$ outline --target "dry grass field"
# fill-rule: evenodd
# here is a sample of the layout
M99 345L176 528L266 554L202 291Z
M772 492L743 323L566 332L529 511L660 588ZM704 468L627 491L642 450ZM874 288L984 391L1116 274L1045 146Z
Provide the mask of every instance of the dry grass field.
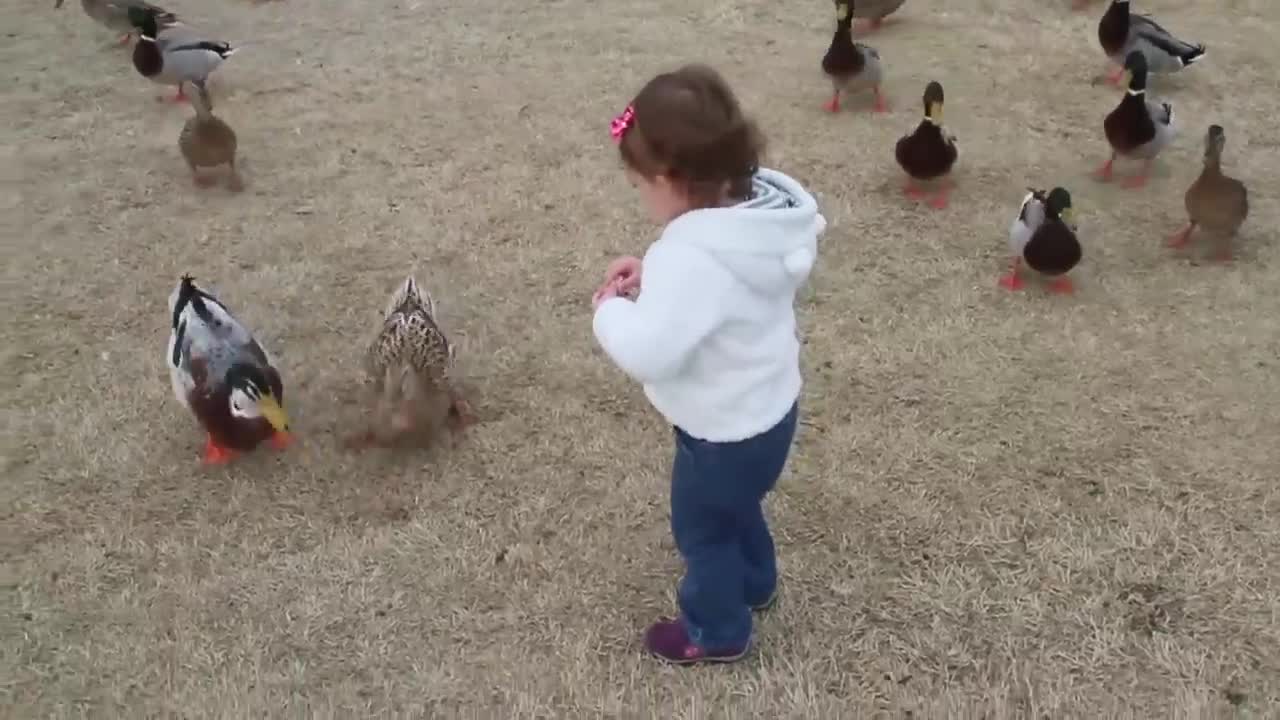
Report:
M8 717L648 717L1181 718L1280 717L1280 255L1275 84L1280 7L1270 0L1144 0L1169 29L1209 45L1206 61L1152 89L1175 105L1183 131L1144 190L1123 190L1088 178L1108 154L1100 123L1120 93L1089 82L1104 66L1094 30L1102 7L1072 14L1066 0L913 0L872 40L886 61L892 114L822 112L829 87L817 68L834 24L830 0L434 1L167 1L190 23L243 47L211 85L218 112L240 133L245 192L194 188L175 143L189 107L168 104L76 4L11 0L0 6L3 262L0 698ZM735 667L670 669L642 655L638 633L671 607L680 566L666 527L670 430L593 343L588 299L613 255L641 252L656 234L622 176L607 123L651 74L694 59L720 67L770 137L769 162L813 188L831 224L811 286L799 303L806 346L802 426L789 470L770 502L783 570L781 605L760 619L755 652ZM199 465L203 437L172 397L164 366L168 293L183 271L209 283L280 358L298 443L213 470ZM357 415L358 359L388 294L410 269L434 292L461 347L480 422L455 450L351 454L337 443ZM1086 250L1073 297L998 289L1009 222L1027 183L1072 190ZM1182 193L1197 173L1208 123L1226 126L1225 170L1249 183L1253 205L1236 260L1226 265L1162 245L1183 220ZM961 157L951 207L938 212L903 199L891 144L919 120L921 91L931 77L943 81Z

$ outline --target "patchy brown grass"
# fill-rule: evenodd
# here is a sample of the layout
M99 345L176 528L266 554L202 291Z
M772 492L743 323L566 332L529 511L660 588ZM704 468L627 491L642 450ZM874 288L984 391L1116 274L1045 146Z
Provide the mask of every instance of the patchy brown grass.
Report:
M830 35L830 2L379 2L175 3L174 9L232 41L255 41L225 65L214 87L219 113L240 132L246 192L194 189L175 146L187 110L165 104L73 2L56 14L39 2L3 5L4 274L3 593L0 694L17 716L170 716L771 717L1155 717L1276 716L1280 702L1280 421L1280 258L1277 254L1275 41L1280 9L1267 0L1143 1L1168 26L1209 44L1206 62L1158 88L1176 106L1185 130L1146 190L1120 191L1086 179L1106 154L1100 121L1119 96L1088 81L1101 67L1093 23L1056 0L912 0L873 43L888 63L891 116L821 113L827 87L816 67ZM667 532L668 429L593 346L587 301L606 260L652 239L608 144L607 121L650 74L687 59L720 66L771 135L771 161L817 190L832 225L802 313L807 344L804 424L790 471L771 503L784 570L782 605L760 621L757 652L733 668L668 670L641 656L636 635L670 607L679 566ZM464 346L481 422L456 451L355 455L339 451L363 343L388 293L410 267L436 292ZM281 455L267 450L227 469L199 468L200 435L171 398L163 362L167 292L184 270L212 283L280 358L301 444ZM1072 299L997 290L1008 221L1027 182L1073 190L1087 250ZM1238 261L1224 267L1171 253L1160 242L1182 222L1181 194L1198 171L1201 135L1211 121L1227 127L1227 170L1250 183L1254 205ZM947 85L947 117L961 144L959 188L946 212L911 206L900 196L891 143L917 120L919 92L930 77Z

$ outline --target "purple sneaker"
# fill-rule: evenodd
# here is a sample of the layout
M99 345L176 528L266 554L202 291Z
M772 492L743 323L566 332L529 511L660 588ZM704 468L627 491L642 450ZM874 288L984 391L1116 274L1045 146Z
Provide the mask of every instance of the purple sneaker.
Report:
M648 651L657 658L673 664L686 665L703 662L727 663L736 661L745 656L750 646L749 641L740 648L732 648L708 650L692 642L683 624L679 620L662 619L650 626L645 636L645 644Z

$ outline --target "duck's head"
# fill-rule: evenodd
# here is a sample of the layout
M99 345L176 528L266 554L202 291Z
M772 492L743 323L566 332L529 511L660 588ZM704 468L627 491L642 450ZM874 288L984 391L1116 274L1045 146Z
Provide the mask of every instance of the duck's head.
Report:
M228 404L231 417L236 420L248 420L265 419L276 432L287 432L289 427L288 416L279 401L273 394L269 382L260 367L244 363L237 363L228 371L226 380L230 388Z
M925 115L934 125L941 125L942 123L944 100L944 93L942 85L936 81L930 81L926 88L923 97Z
M1148 70L1148 66L1145 56L1139 51L1135 50L1126 55L1124 66L1124 78L1127 82L1129 94L1141 95L1146 89Z
M140 39L153 43L158 33L157 10L135 6L130 6L127 10L128 18L132 26L138 30Z
M837 27L844 29L851 27L852 23L853 0L836 0L835 5L836 9Z
M1220 157L1225 146L1226 139L1224 128L1218 124L1209 125L1205 139L1205 159L1216 159Z
M1065 188L1055 187L1049 192L1045 202L1046 214L1047 218L1057 218L1074 228L1075 225L1074 211L1070 194Z

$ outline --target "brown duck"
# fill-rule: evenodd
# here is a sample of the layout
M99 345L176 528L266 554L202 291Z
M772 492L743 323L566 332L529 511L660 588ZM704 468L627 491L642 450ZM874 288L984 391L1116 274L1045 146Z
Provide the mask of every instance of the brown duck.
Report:
M1169 243L1173 247L1183 247L1189 242L1195 229L1200 227L1217 236L1219 241L1217 257L1222 260L1230 260L1233 241L1248 214L1248 195L1246 186L1240 180L1224 175L1221 169L1221 157L1226 141L1224 127L1215 124L1210 126L1205 137L1204 165L1201 173L1185 193L1184 201L1189 220L1183 229L1170 238Z
M373 445L388 446L412 439L431 441L448 424L452 439L475 420L469 402L463 397L455 369L457 347L439 325L435 299L409 275L390 297L378 333L366 351L364 367L377 399L374 420L365 430L347 439L348 448L359 449Z
M179 136L179 148L192 173L194 182L199 186L206 187L214 183L215 179L201 172L205 169L227 166L227 188L234 192L243 190L243 183L235 164L236 160L237 140L235 132L225 121L213 115L211 99L205 86L192 83L191 99L197 113L187 120Z
M942 124L944 100L944 92L940 83L932 80L926 88L923 97L925 116L913 132L899 139L895 147L895 155L899 164L909 176L903 192L913 199L925 199L926 193L917 183L938 181L939 186L929 203L938 210L946 207L951 183L948 177L958 157L958 152L954 137L944 129Z

